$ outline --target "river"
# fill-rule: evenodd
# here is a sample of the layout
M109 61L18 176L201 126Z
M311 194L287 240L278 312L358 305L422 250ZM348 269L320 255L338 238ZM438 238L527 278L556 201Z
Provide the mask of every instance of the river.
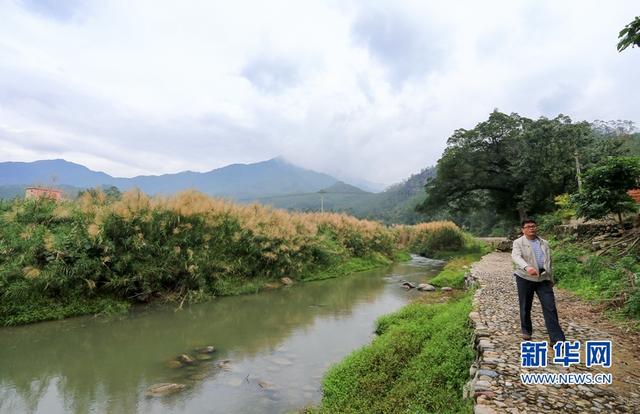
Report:
M417 295L424 295L434 302L441 300L444 293L408 291L402 288L400 280L423 282L438 272L444 263L414 256L411 261L335 279L297 284L293 286L251 295L219 298L211 302L190 306L178 311L168 306L144 307L120 317L81 317L11 328L0 328L0 413L285 413L318 403L321 398L321 379L328 368L354 350L372 341L375 320L381 315L397 310ZM212 344L217 350L206 360L181 368L169 368L166 363L182 353L198 355L194 350ZM147 397L144 392L155 383L181 383L187 386L183 391L166 397Z

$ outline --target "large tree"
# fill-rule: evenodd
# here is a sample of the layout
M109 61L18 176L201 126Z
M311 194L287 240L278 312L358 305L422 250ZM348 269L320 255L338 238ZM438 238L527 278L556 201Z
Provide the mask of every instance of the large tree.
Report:
M459 129L449 138L447 147L437 165L437 175L426 184L427 200L418 209L433 215L445 209L454 216L484 209L492 210L500 218L510 220L523 219L532 214L544 213L554 209L554 196L567 192L574 192L577 188L577 169L586 168L602 157L602 153L616 153L616 148L596 142L588 122L574 123L568 117L561 115L553 119L541 118L534 121L514 113L509 115L494 110L487 121L481 122L472 130Z

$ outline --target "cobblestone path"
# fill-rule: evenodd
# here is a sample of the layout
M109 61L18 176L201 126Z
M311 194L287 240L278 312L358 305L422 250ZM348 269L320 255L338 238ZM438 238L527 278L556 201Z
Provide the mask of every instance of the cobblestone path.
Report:
M640 413L640 335L629 332L609 322L598 309L568 292L554 287L560 322L568 341L581 341L581 359L579 364L566 367L552 363L553 351L549 348L547 368L520 368L520 331L517 292L509 253L491 253L472 266L471 276L481 285L474 297L474 311L469 315L476 328L476 345L479 356L470 373L473 379L465 387L466 394L475 398L474 413L550 413L555 412L578 413ZM519 374L532 372L553 373L612 373L613 385L523 385ZM608 339L612 341L612 368L586 367L583 349L586 340ZM532 314L534 331L532 341L549 341L545 327L540 304L536 296L533 305Z

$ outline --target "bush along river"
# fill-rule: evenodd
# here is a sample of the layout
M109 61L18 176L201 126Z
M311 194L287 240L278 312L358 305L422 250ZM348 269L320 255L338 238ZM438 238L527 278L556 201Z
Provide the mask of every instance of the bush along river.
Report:
M282 413L319 403L322 377L329 367L357 348L372 341L375 320L380 316L397 310L419 295L425 295L434 302L442 301L457 292L424 292L403 289L403 282L422 283L437 273L445 262L413 256L410 261L375 270L357 273L346 277L304 283L256 294L221 298L208 303L186 306L177 312L173 307L147 307L120 317L82 317L0 329L0 413L42 413L134 412Z

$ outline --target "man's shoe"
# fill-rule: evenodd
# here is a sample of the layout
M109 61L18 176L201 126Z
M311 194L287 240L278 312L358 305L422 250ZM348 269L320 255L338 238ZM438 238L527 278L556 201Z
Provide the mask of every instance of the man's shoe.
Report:
M532 335L531 334L523 333L522 336L523 340L527 340L527 341L532 339Z

